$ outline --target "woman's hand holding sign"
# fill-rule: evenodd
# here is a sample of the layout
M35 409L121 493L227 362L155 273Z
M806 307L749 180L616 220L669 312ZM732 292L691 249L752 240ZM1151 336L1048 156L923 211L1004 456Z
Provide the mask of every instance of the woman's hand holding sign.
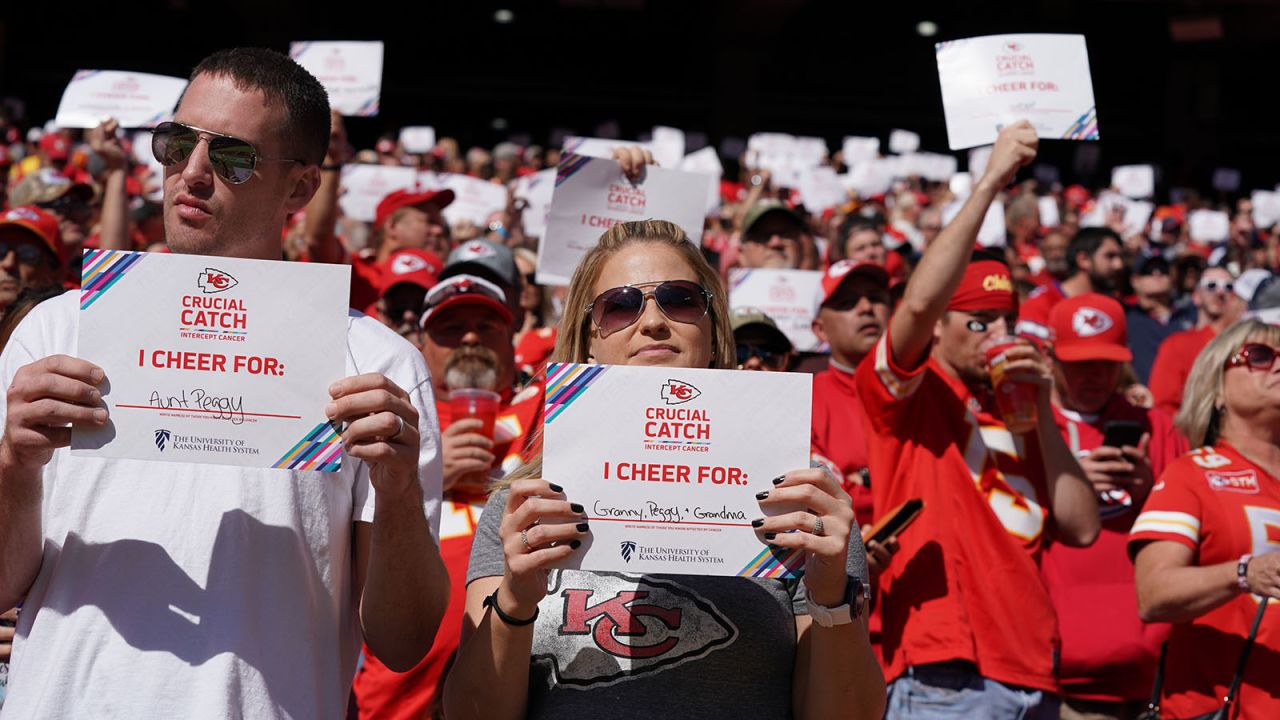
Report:
M499 531L504 551L506 569L497 598L499 606L509 614L521 617L531 617L546 592L548 567L566 558L581 546L581 539L589 530L583 506L566 501L562 487L538 478L517 480L511 485Z
M774 479L775 489L759 492L756 496L762 510L780 512L775 515L754 520L752 524L762 541L773 546L790 549L802 549L806 552L805 582L810 600L822 606L838 606L844 602L847 579L846 565L850 535L856 525L851 499L831 474L822 467L789 472Z

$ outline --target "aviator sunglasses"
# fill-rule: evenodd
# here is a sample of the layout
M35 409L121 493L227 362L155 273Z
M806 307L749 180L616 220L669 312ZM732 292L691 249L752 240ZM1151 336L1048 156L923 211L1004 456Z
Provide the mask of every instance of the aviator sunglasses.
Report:
M659 282L612 288L601 293L585 309L603 336L611 334L631 325L641 317L646 298L652 296L662 313L672 321L689 324L698 323L708 312L711 295L705 288L695 282L682 280L671 280ZM647 293L640 287L653 287Z
M1245 343L1240 350L1229 358L1226 364L1227 368L1245 366L1251 371L1268 371L1272 369L1276 358L1277 350L1269 345L1258 343Z
M304 161L287 158L273 158L260 155L254 145L240 138L174 122L162 122L152 130L152 149L155 159L166 167L184 162L192 153L202 137L207 137L209 161L217 174L231 184L242 184L251 178L259 161L286 162L306 165Z

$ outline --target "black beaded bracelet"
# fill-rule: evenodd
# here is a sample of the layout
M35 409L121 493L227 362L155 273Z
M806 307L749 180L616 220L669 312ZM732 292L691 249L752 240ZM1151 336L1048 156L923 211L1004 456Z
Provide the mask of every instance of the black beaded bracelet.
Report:
M483 606L491 608L501 621L510 626L526 626L535 622L539 614L539 610L536 606L533 616L527 619L521 619L513 617L505 613L499 606L497 600L498 591L496 588L494 592L483 600Z

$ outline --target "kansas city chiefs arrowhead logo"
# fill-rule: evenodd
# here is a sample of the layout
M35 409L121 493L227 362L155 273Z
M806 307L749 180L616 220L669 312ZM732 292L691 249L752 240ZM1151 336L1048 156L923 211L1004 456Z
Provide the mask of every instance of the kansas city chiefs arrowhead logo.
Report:
M200 273L198 277L198 285L203 292L207 294L221 293L236 286L238 282L234 277L227 273L213 268L206 268L204 272Z
M534 647L550 649L534 655L535 672L550 684L578 688L603 687L659 673L731 646L739 636L739 630L714 604L690 588L667 579L602 572L553 571L548 594L541 603Z
M1086 306L1082 306L1075 311L1072 317L1072 328L1076 335L1082 338L1096 336L1109 330L1114 324L1110 317L1102 311Z
M681 404L692 400L700 396L701 392L694 386L688 383L678 380L671 379L661 387L661 398L669 405Z

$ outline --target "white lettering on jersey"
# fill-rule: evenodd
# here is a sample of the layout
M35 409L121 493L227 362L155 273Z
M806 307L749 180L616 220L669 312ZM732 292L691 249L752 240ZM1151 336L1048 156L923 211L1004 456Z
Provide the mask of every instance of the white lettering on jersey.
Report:
M984 474L993 472L1010 490L992 486L986 493L987 500L997 518L1010 534L1029 542L1037 540L1043 532L1044 514L1033 485L1024 477L1003 472L999 467L998 456L1004 455L1015 460L1023 456L1023 439L1015 436L1006 429L997 427L978 427L976 416L969 414L967 418L971 426L964 456L975 483L982 492Z

